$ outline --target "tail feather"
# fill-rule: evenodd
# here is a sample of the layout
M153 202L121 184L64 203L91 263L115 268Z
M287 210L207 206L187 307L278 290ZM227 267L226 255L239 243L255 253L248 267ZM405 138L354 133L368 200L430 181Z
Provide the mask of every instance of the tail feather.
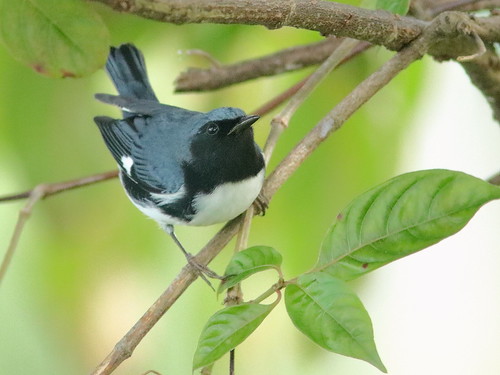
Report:
M131 98L159 101L158 100L149 82L143 55L133 44L124 44L118 47L111 47L109 56L106 65L106 69L120 95Z

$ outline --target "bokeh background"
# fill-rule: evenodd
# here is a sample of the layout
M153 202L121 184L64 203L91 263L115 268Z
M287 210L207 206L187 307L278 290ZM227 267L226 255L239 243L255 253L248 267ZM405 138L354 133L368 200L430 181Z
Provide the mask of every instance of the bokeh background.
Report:
M116 179L55 196L37 204L29 220L8 273L0 289L0 374L88 374L156 299L186 262L169 238L130 204ZM255 218L250 243L273 246L284 255L284 272L288 279L313 267L322 238L338 213L353 197L399 173L423 168L450 168L487 178L498 172L500 159L500 128L491 118L489 107L456 63L437 64L428 57L412 65L371 100L313 154L275 196L265 217ZM357 290L372 318L378 350L390 374L497 374L500 368L500 277L496 267L500 262L500 204L492 203L483 208L462 232L427 250L397 262L349 284ZM49 80L17 62L0 45L0 196L24 190L43 182L58 182L116 168L91 118L97 115L118 115L118 111L92 99L95 92L115 92L103 70L83 79ZM163 102L204 112L218 106L237 106L250 112L309 73L312 69L257 80L209 93L173 94L173 80L189 66L208 66L203 58L177 53L189 49L204 49L225 64L260 56L288 47L322 39L319 34L295 29L268 30L260 26L170 25L117 14L95 3L110 29L113 43L135 42L145 55L153 87ZM378 374L377 370L366 363L320 350L293 327L282 303L252 336L237 350L237 374ZM223 305L202 281L196 281L138 347L131 358L122 364L115 374L140 374L151 368L164 374L189 374L198 336L208 317ZM301 107L277 145L269 170L351 89L392 55L381 48L374 48L331 74ZM0 204L0 254L4 253L23 202ZM185 246L195 253L221 226L176 229ZM252 298L276 280L271 271L244 284L245 297ZM273 113L261 119L255 128L258 143L264 145ZM221 274L232 251L230 245L211 265ZM227 374L227 357L214 367L215 374Z

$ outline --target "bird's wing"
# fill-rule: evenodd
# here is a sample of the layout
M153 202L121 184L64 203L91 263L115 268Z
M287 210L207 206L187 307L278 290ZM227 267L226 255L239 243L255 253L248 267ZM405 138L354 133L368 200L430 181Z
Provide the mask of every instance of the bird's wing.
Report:
M100 130L106 144L123 173L125 173L145 190L155 193L175 193L180 189L184 182L182 167L179 157L183 157L182 153L175 153L176 147L172 151L170 146L176 142L164 136L161 131L156 130L154 134L148 131L147 123L152 118L139 116L129 117L123 120L115 120L108 117L101 116L94 119Z
M99 93L95 94L95 98L101 102L119 107L122 111L134 114L149 115L149 116L159 112L164 111L166 106L156 101L143 99L137 99L135 98Z

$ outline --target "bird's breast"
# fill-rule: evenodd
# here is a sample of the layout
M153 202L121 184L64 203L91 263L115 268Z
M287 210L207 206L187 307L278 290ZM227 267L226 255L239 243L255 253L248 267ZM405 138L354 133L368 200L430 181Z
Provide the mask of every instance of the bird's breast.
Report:
M238 182L231 182L220 185L214 189L211 193L205 194L199 194L194 197L193 204L196 214L187 225L200 226L210 225L231 220L246 210L253 202L259 194L263 184L265 172L263 168L258 174Z

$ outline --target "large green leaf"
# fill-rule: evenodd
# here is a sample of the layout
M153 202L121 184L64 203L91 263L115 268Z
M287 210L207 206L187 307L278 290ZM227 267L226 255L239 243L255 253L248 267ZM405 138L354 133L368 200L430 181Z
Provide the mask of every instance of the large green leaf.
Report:
M268 305L249 303L227 307L214 314L208 321L201 334L193 361L193 370L209 365L237 346L247 338L261 323L264 319L271 311L275 307L276 303Z
M282 262L282 256L276 250L271 247L265 246L254 246L241 251L235 254L227 266L224 274L224 278L218 290L218 293L237 284L253 274L270 269L274 269L278 270Z
M472 217L482 205L491 200L500 198L500 187L492 185L482 180L460 172L445 170L427 170L400 175L359 196L353 201L338 216L323 242L318 262L314 270L328 272L333 276L346 280L352 279L400 258L425 248L459 231Z
M286 307L290 317L297 328L317 344L326 349L343 355L365 360L384 372L386 370L377 352L374 341L371 321L367 312L358 297L348 289L344 282L325 273L320 272L301 275L295 284L291 284L286 287L285 296Z
M18 0L14 1L6 0L0 0L0 38L13 56L42 74L54 77L80 77L94 72L105 63L109 47L109 37L107 28L99 16L82 0Z

